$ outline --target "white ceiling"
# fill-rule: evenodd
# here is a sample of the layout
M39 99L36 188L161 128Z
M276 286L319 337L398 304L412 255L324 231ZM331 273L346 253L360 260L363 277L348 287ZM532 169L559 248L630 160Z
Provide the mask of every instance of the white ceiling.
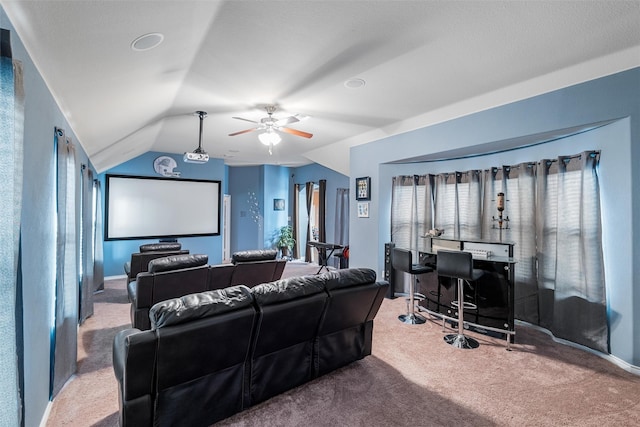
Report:
M209 113L204 122L203 149L231 165L275 164L297 166L314 161L348 175L350 146L389 136L538 92L640 65L640 1L286 1L77 1L0 1L2 5L97 171L101 172L150 150L180 154L198 147L199 118L192 113L200 109ZM267 147L259 144L256 131L232 137L227 135L253 126L232 116L258 120L266 115L259 105L278 104L275 119L299 113L312 117L291 127L315 134L310 140L285 133L270 157ZM164 41L156 49L135 52L130 46L135 38L154 31L164 34ZM367 83L359 89L345 87L346 80L359 77ZM469 100L492 99L488 104ZM505 96L506 89L521 88Z

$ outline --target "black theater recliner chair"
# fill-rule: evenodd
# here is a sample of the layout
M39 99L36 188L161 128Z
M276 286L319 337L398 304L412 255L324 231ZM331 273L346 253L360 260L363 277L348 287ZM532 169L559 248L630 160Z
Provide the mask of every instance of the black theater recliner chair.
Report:
M151 260L172 255L184 254L188 254L190 250L183 250L180 243L153 243L149 244L140 245L138 253L132 253L130 261L124 264L124 270L130 283L136 279L138 273L148 271L148 264Z
M258 285L251 289L258 311L257 335L253 347L251 358L251 384L248 397L250 406L309 381L315 376L314 359L314 351L318 330L325 308L328 296L325 290L325 276L308 276L287 279Z
M369 269L347 269L327 274L330 278L326 283L326 289L329 295L328 303L319 332L318 341L318 374L323 375L371 354L373 321L381 305L388 288L388 282L376 282L376 276L374 271Z
M257 284L280 280L287 261L283 259L276 259L277 254L277 250L248 250L236 252L232 254L232 262L235 266L230 285L237 285L242 284L251 288Z
M127 288L131 305L130 313L132 326L137 329L146 330L150 328L149 312L152 306L159 302L193 293L209 291L209 273L208 256L203 254L183 254L163 257L155 259L149 262L149 271L138 274L136 280L129 283Z
M151 331L129 329L119 332L114 339L113 352L114 371L119 385L120 427L159 426L207 426L242 410L245 375L245 365L251 342L256 314L249 289L243 286L189 295L157 304L151 309Z

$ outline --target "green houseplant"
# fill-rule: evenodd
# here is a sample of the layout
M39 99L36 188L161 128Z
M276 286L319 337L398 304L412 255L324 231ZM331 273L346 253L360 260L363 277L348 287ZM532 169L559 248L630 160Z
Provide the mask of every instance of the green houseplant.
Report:
M293 229L291 225L287 225L281 227L279 231L279 236L276 242L277 247L281 249L282 257L289 257L291 250L296 243L293 234Z

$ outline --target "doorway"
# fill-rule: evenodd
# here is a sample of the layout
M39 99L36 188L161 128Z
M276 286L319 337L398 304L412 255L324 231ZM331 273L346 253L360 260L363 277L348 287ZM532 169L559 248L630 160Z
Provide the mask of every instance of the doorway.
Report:
M298 246L298 257L312 263L318 263L318 255L316 250L307 247L306 241L318 241L319 237L320 219L319 210L319 185L313 182L311 198L311 204L309 210L307 204L307 186L300 186L297 199L298 203L297 210L298 214L296 219L298 234L297 238Z

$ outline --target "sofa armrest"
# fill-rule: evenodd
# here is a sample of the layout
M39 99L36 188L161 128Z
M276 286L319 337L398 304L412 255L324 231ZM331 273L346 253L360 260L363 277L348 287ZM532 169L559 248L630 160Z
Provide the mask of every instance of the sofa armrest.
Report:
M147 331L142 332L136 329L127 329L117 333L113 342L113 365L114 373L118 383L119 403L119 425L123 427L152 425L153 415L153 374L155 369L156 343L155 334Z
M155 334L149 331L141 331L138 329L130 328L118 332L114 338L112 350L113 366L115 376L119 384L123 400L130 400L152 392L152 382L155 359Z

